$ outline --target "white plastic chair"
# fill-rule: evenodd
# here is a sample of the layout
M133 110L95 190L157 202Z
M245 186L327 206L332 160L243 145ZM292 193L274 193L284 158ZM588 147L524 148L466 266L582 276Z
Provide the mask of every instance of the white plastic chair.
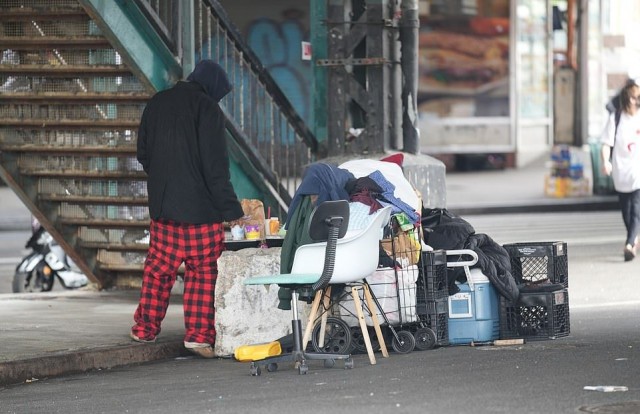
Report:
M321 298L328 305L331 284L356 284L351 288L356 307L371 363L375 362L362 309L357 289L364 287L369 309L374 309L370 293L362 281L377 269L379 257L379 241L382 237L382 230L390 220L391 207L385 207L377 211L371 218L369 223L363 230L345 237L349 214L347 201L333 201L323 203L314 210L309 230L312 240L327 240L300 246L296 249L291 273L248 278L243 283L247 285L262 285L277 284L292 290L292 321L294 349L290 354L276 356L252 362L251 374L260 375L259 365L266 365L268 370L276 370L278 362L290 361L299 363L298 367L301 374L307 373L306 360L320 359L325 361L339 359L345 360L345 368L351 368L353 361L348 354L310 353L304 351L312 330L320 304ZM309 320L303 340L297 304L300 289L315 293ZM323 343L327 313L323 311L322 316L319 344ZM376 322L376 332L385 356L388 356L380 329ZM376 314L372 311L373 316L377 322ZM337 227L331 223L338 223Z

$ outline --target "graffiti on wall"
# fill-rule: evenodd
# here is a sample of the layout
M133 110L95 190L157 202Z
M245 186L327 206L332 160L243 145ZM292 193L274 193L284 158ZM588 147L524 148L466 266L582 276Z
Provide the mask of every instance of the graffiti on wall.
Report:
M272 19L261 18L252 21L245 30L248 45L254 52L301 117L309 125L310 123L311 101L310 96L311 74L311 67L310 62L301 60L301 42L309 39L299 19L289 18L285 15L285 20L279 22Z

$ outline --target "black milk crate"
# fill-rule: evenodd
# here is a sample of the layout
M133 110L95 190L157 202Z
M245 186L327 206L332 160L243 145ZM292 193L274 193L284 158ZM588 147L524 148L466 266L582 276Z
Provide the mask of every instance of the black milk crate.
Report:
M444 298L448 298L447 259L446 251L442 250L436 250L434 251L425 251L421 253L420 261L418 265L419 273L416 283L416 294L420 301L425 302L429 300L435 300Z
M448 303L448 298L424 301L417 301L416 310L420 323L423 323L430 328L436 333L436 346L445 346L449 345L448 334L448 318L449 314Z
M566 288L552 292L521 292L519 301L515 304L501 296L500 307L500 339L522 338L530 340L538 340L553 339L568 336L570 332L570 317L568 292Z
M513 276L518 284L527 283L535 283L545 281L547 278L551 283L560 284L568 289L568 267L567 244L559 241L553 242L539 242L506 244L502 246L507 250L510 257Z

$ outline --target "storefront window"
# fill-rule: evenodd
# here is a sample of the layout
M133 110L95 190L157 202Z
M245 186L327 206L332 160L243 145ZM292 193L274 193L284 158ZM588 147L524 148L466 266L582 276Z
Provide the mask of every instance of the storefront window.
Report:
M429 6L422 10L419 44L420 48L419 109L421 116L433 119L481 117L509 117L509 0L500 0L480 2L439 0L429 2Z
M518 82L515 95L518 101L518 107L520 118L545 118L549 116L549 70L548 15L547 10L548 4L546 0L519 0L516 13L518 27L516 52L517 56Z

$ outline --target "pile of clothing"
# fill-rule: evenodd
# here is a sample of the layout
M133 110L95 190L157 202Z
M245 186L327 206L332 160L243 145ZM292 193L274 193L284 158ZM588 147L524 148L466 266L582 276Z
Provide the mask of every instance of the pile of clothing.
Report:
M519 299L520 290L511 272L511 264L510 257L507 251L486 234L476 234L475 230L472 225L465 220L453 214L446 209L423 209L421 222L424 233L425 243L435 249L450 250L470 249L478 254L478 261L474 268L479 268L501 295L514 303ZM466 282L466 277L462 268L450 268L448 272L449 291L450 295L457 293L458 289L455 282Z
M363 204L365 215L370 215L384 206L391 206L393 216L402 216L402 221L410 223L414 226L420 226L421 201L418 194L404 176L402 169L398 163L381 160L369 160L364 159L349 161L338 166L324 162L320 162L309 165L303 175L301 184L294 195L284 226L286 231L281 253L280 273L290 273L296 249L300 246L312 242L305 230L308 226L313 208L324 201L339 200L349 200L351 214L349 230L357 230L356 226L366 227L366 217L362 217ZM280 302L279 309L290 309L290 292L286 289L279 289ZM383 261L392 259L382 257Z
M357 230L366 226L366 217L384 206L390 205L395 219L412 228L419 228L424 237L421 241L434 250L452 250L469 249L478 253L478 263L472 267L479 268L501 295L515 303L519 297L519 288L511 272L510 258L507 251L485 234L476 234L473 226L463 219L454 215L445 209L424 209L419 194L405 177L401 167L402 159L394 157L392 162L385 160L352 160L338 166L323 162L314 163L308 166L303 175L301 184L295 193L284 225L286 232L281 253L281 273L290 273L296 249L300 246L312 242L305 230L308 226L313 208L324 201L337 200L350 200L350 222L348 231ZM450 268L448 272L449 294L457 293L456 281L465 282L466 277L462 268ZM401 267L380 244L380 267ZM290 309L290 291L283 288L279 289L280 309ZM392 234L385 234L388 239Z

